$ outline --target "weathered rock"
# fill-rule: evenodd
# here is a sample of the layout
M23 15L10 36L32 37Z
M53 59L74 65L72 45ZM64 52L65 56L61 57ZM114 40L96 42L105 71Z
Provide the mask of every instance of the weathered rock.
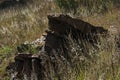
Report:
M37 54L21 54L25 52L24 51L23 49L27 50L27 46L24 47L26 48L20 47L18 47L19 52L21 51L23 52L15 56L15 62L14 62L8 66L7 71L8 69L10 74L14 74L14 78L20 78L17 76L19 76L23 79L27 78L27 80L53 80L53 76L57 77L58 79L59 80L64 80L64 77L63 78L61 74L60 72L68 69L67 68L68 62L72 67L74 65L74 61L73 63L72 59L74 57L74 53L71 52L72 48L76 48L75 46L71 47L70 41L77 43L77 47L80 47L85 56L86 57L90 58L89 53L86 49L85 47L87 47L84 45L90 44L94 47L97 47L93 44L97 44L100 35L106 34L107 32L108 31L101 27L97 27L90 24L79 19L72 18L69 16L68 15L52 16L49 15L48 17L49 23L49 30L46 31L47 35L45 37L45 44L43 44L42 49L40 46L39 51ZM13 73L9 71L13 69ZM64 75L63 76L67 76L68 74ZM17 75L14 73L17 72Z
M89 34L104 33L108 31L106 30L102 27L93 26L93 25L87 22L83 21L79 19L73 18L67 15L53 16L49 15L48 17L49 21L49 26L50 30L54 31L58 33L62 33L69 32L71 30L75 30L75 29L79 31L77 33Z

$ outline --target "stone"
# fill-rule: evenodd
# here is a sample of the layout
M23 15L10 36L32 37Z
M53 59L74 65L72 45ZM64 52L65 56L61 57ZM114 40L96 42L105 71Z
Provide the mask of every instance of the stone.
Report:
M87 44L91 44L92 47L96 47L95 45L99 40L99 36L107 33L107 30L102 27L93 26L93 25L89 23L79 19L73 18L67 15L62 15L56 16L50 15L48 16L49 24L49 30L46 30L46 35L44 35L45 39L45 43L40 47L38 47L39 52L35 54L31 54L31 53L28 54L24 53L24 48L25 50L29 47L26 45L22 45L22 47L19 46L17 49L22 54L17 54L15 58L15 62L14 62L7 67L8 72L9 71L12 70L14 71L9 73L12 74L13 74L19 79L18 75L19 76L21 76L21 78L31 80L53 80L53 76L55 76L59 79L57 80L63 80L62 74L61 76L60 74L61 70L68 70L66 69L61 69L64 68L65 64L69 63L72 66L76 64L72 63L72 60L75 56L74 51L72 54L72 49L75 48L80 47L79 50L82 49L81 51L86 58L90 58L89 51L86 50ZM75 47L71 47L71 45L70 41L71 41L78 45ZM51 71L51 67L53 71L52 73ZM17 74L14 73L17 72ZM50 74L53 73L55 74ZM80 53L79 55L81 55ZM61 66L62 64L62 68ZM64 76L66 76L65 74ZM79 59L79 56L78 57Z

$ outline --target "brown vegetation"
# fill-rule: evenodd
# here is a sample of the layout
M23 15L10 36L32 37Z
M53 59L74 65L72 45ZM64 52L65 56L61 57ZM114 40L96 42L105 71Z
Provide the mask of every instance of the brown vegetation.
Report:
M31 59L35 58L39 56L42 61L40 64L43 63L48 64L50 65L45 65L43 64L44 69L42 68L44 71L40 73L42 73L47 74L45 75L53 80L58 80L58 76L59 77L63 80L103 80L101 79L108 80L119 80L120 78L119 74L120 72L120 17L120 0L76 0L75 4L79 4L77 6L75 5L73 0L66 0L66 4L63 0L33 0L33 4L28 2L32 0L25 0L23 1L27 2L27 6L26 3L24 5L17 3L17 5L13 5L0 10L0 80L10 80L9 76L7 74L6 67L9 63L14 62L14 58L16 54L20 53L21 54L30 53L33 55ZM67 39L65 36L66 40L62 42L68 42L67 43L70 47L68 55L70 55L67 57L71 57L71 60L64 58L64 56L68 56L63 54L63 50L57 53L56 52L56 49L60 48L60 46L55 47L55 46L60 44L61 42L58 42L56 38L60 37L58 41L61 41L61 36L63 40L63 36L58 34L53 31L48 30L48 35L46 36L47 40L48 40L47 43L44 41L45 37L40 37L46 29L48 25L48 21L46 16L49 14L59 14L59 13L72 15L70 16L75 17L76 17L85 21L85 23L89 22L90 24L94 25L99 28L99 26L103 26L106 30L107 28L109 33L106 40L106 35L102 37L100 37L100 40L96 39L94 44L93 45L94 40L85 40L91 38L96 38L94 37L90 37L86 38L86 36L83 41L82 39L78 43L76 40L78 36L78 35L73 36L69 35ZM46 51L48 52L44 52L44 46L39 46L42 45L47 44ZM69 23L69 26L73 27L74 24L68 21ZM5 1L8 1L8 0L0 0L0 4ZM58 21L63 22L68 24L65 20L60 20ZM30 68L26 68L21 70L26 71ZM53 2L55 1L60 1L59 3ZM89 30L82 28L86 31L90 31ZM53 17L51 18L56 18L56 16L51 16ZM67 45L64 49L68 49ZM61 54L60 57L56 55ZM70 19L71 21L71 18L67 18L65 19ZM77 21L73 22L77 24ZM15 51L17 47L18 51ZM43 52L37 52L43 50ZM84 36L82 35L81 35L83 39ZM50 48L54 48L55 50L54 50ZM32 70L35 67L33 66ZM13 1L14 0L10 0L9 1ZM48 57L48 53L50 53L49 55ZM62 25L61 23L59 26ZM68 34L67 32L65 35ZM57 27L56 30L58 30ZM38 72L40 72L39 69ZM102 32L102 27L101 30ZM73 39L74 36L74 41ZM51 41L53 40L54 42ZM100 41L101 43L98 42ZM55 54L52 53L54 52ZM36 54L39 53L41 54Z

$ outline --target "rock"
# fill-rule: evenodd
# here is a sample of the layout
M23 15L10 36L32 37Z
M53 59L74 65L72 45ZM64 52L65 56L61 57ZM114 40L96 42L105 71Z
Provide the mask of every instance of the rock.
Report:
M69 31L73 29L75 29L84 34L91 34L89 33L93 34L100 33L104 33L108 31L106 30L102 27L93 26L93 25L89 23L79 19L73 18L67 15L54 16L48 15L49 22L49 26L50 30L54 31L58 33L64 33Z
M21 76L22 79L35 80L53 80L53 76L56 76L59 80L63 80L63 76L62 78L60 74L61 70L68 70L66 69L62 69L67 67L64 67L69 64L67 64L68 62L71 66L75 65L72 61L73 58L75 57L74 52L72 54L72 49L75 48L79 47L79 51L81 49L82 53L84 53L83 56L84 54L86 58L90 58L89 51L86 50L87 44L91 44L93 46L91 47L96 47L95 44L97 44L100 35L106 34L108 32L102 27L97 27L90 24L86 22L79 19L73 18L67 15L53 16L49 15L48 17L49 23L49 30L46 30L45 41L45 43L41 46L43 47L38 47L39 52L36 54L30 54L32 53L27 54L23 54L24 52L24 50L28 49L28 45L23 44L23 45L18 46L18 52L22 53L17 55L16 54L15 60L16 61L9 65L10 67L6 68L9 72L12 68L13 70L14 71L9 73L12 74L18 78L17 76ZM76 47L72 46L71 48L71 44L72 45L70 41L71 41L75 44L77 44L77 46ZM51 67L52 69L53 72L51 72ZM17 72L17 75L15 73L13 72ZM54 73L54 75L52 74L50 73ZM65 74L64 76L66 76ZM43 42L43 39L42 40ZM16 69L13 69L14 68Z

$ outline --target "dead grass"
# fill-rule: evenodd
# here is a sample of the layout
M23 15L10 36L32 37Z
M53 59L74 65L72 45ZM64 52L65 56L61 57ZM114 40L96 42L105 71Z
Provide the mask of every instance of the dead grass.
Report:
M9 57L3 55L7 54L9 53L5 50L4 52L1 52L3 49L7 47L9 49L15 49L16 46L27 41L32 41L40 37L44 31L47 27L48 23L47 22L47 17L46 19L47 14L54 14L61 13L57 5L51 2L45 2L45 0L44 0L37 1L36 0L34 5L27 6L26 8L16 9L10 9L12 10L7 9L3 11L0 11L0 59L0 79L6 74L5 69L5 68L10 61L13 60L14 54ZM95 58L93 58L93 62L89 61L86 59L85 58L85 62L80 64L80 73L77 77L72 79L76 80L74 79L79 80L119 80L120 78L120 63L119 65L120 61L119 59L120 57L119 51L118 53L116 47L114 44L115 40L111 37L113 39L112 43L106 43L106 40L103 40L103 44L105 44L99 47L101 47L101 49L98 53L97 57ZM102 26L108 29L110 29L110 26L113 26L120 32L120 13L119 9L112 9L112 10L102 15L96 14L90 16L90 15L85 16L75 15L76 17L81 18L86 21L94 25L98 26ZM104 45L108 45L104 47L103 49ZM85 63L87 65L82 65ZM74 76L75 74L71 75ZM116 34L120 34L120 33L119 33ZM70 75L69 77L71 77ZM42 5L39 5L40 4ZM1 58L2 57L4 58Z

